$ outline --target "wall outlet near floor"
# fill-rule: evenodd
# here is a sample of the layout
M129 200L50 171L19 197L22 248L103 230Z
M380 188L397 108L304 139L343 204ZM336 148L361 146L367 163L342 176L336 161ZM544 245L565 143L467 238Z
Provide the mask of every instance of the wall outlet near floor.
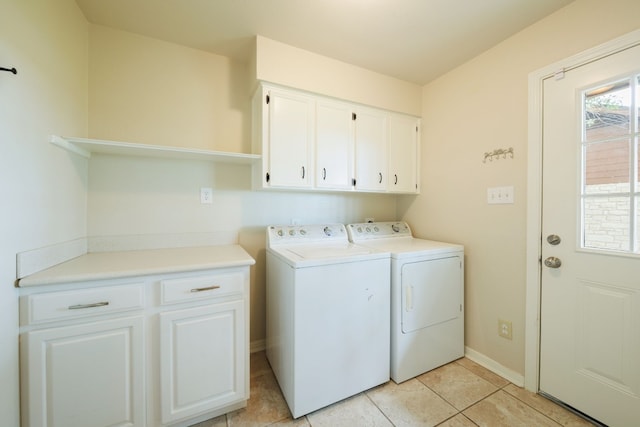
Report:
M201 204L212 204L213 191L212 188L206 188L204 187L200 189L200 200Z
M512 322L501 319L498 319L498 335L509 340L512 340Z

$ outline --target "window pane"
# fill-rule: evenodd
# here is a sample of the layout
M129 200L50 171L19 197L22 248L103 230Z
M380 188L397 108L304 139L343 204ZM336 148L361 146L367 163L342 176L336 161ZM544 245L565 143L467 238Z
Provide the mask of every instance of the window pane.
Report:
M636 108L635 109L637 114L636 115L636 131L637 133L640 129L640 125L638 124L640 121L640 75L639 75L636 80L636 95L635 104Z
M585 197L583 201L584 223L584 248L626 251L630 251L630 199L627 197L602 196L604 197Z
M584 190L586 194L597 194L622 193L630 191L630 158L629 140L612 141L588 144L585 147L585 157L584 178L585 186Z
M629 80L626 81L608 84L591 90L585 94L585 122L584 133L586 141L595 141L609 139L630 134L630 119L631 89Z
M640 230L637 228L640 227L640 198L636 198L636 211L635 232L635 248L633 249L635 253L640 253Z

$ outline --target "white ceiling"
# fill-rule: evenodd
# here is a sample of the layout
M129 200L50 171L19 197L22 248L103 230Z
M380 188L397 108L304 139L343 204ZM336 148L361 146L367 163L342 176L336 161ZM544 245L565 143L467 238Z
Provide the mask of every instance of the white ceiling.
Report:
M569 3L574 0L75 0L89 21L231 57L238 60L247 60L253 38L257 34L287 44L417 84L425 84Z

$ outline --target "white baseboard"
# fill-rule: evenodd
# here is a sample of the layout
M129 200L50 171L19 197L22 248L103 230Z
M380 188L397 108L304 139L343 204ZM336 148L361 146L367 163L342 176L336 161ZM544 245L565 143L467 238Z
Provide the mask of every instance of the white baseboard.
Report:
M514 384L520 387L524 387L524 376L521 374L510 369L481 353L477 352L477 351L465 346L465 357L497 374Z
M253 353L265 350L266 348L266 343L265 339L261 339L261 340L252 341L250 344L250 353Z

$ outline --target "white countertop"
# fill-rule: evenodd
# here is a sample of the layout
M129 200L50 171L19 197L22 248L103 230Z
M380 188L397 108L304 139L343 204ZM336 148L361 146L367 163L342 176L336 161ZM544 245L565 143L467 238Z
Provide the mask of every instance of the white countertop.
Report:
M192 247L113 252L103 252L89 253L62 263L20 279L18 283L19 287L35 286L93 280L109 279L125 277L202 270L214 268L221 268L253 265L255 261L240 245L222 245L216 246Z

